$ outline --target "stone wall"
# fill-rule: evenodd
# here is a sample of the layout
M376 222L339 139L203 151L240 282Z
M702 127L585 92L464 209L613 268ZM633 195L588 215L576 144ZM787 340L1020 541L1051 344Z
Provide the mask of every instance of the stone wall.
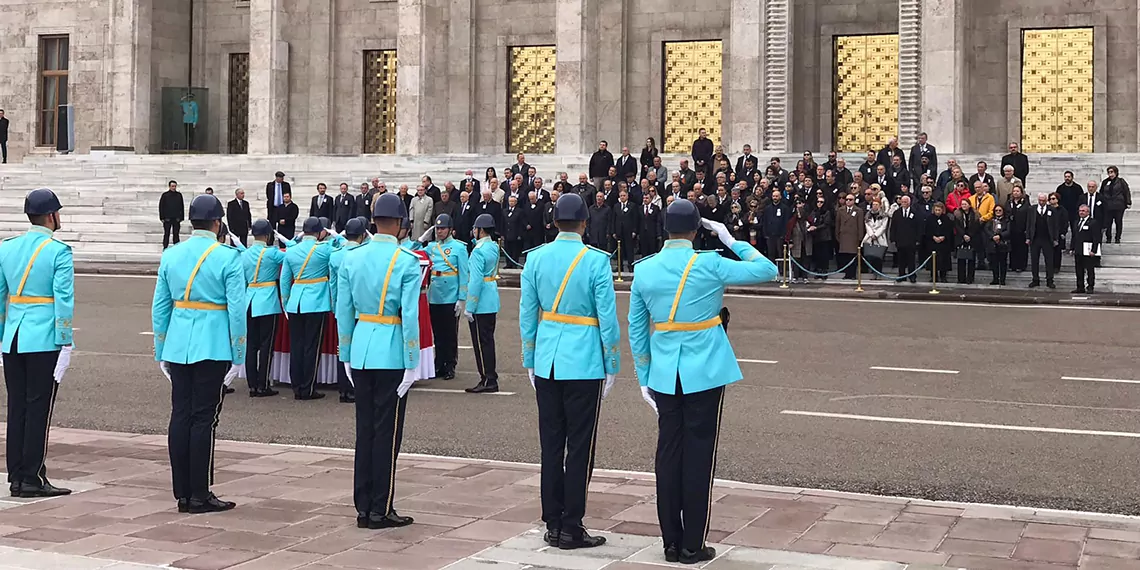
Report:
M194 69L195 85L210 88L210 122L207 148L224 153L229 152L228 143L228 95L230 55L236 53L249 53L250 8L248 3L239 3L234 0L196 0L195 29L195 44L198 52Z
M163 109L161 93L164 87L185 87L189 77L191 29L190 24L190 5L184 0L152 0L151 65L150 73L151 85L151 107L149 115L150 130L148 152L159 152L162 148L161 144L163 113L181 113L170 109ZM217 112L215 107L205 107L211 115ZM203 61L195 61L194 67L203 66Z

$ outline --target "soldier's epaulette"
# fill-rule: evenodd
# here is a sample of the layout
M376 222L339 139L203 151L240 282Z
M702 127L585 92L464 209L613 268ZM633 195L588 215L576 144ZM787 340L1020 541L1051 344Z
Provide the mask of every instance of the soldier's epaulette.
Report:
M221 246L225 247L231 250L238 251L236 247L226 243L223 243L219 242Z
M452 238L453 241L466 247L466 246L470 245L468 243L458 239Z
M523 252L524 254L532 252L539 249L543 247L548 244L543 243L533 248L526 250Z
M52 238L52 240L58 243L63 245L69 249L73 249L71 245L61 240L54 238Z
M633 262L632 265L636 265L646 260L653 258L658 253L655 253L641 258Z
M606 255L604 256L610 257L611 254L608 252L590 245L586 245L587 248L594 251Z

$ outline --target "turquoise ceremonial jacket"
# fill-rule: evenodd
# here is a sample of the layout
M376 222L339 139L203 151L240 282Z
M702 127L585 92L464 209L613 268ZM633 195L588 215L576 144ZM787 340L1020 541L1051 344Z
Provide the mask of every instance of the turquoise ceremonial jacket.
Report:
M286 248L280 283L281 293L286 313L318 313L332 310L329 282L329 258L338 243L335 239L331 241L318 242L314 236L306 235L300 242Z
M180 364L190 364L207 360L226 361L239 365L244 363L246 351L246 330L247 285L239 252L236 248L218 242L216 234L203 230L195 230L190 239L169 248L162 254L152 305L152 326L156 361Z
M57 351L62 346L73 345L74 287L74 267L71 246L53 238L52 230L41 226L32 226L25 234L5 239L0 245L0 298L6 298L6 307L0 307L0 326L2 330L3 354ZM18 334L18 344L13 348L13 340Z
M343 247L336 249L330 254L329 261L329 271L331 299L333 310L336 310L338 295L338 290L339 270L343 265L347 253L362 245L351 241L346 241Z
M446 240L431 242L426 246L425 251L429 254L432 265L432 275L428 292L428 303L433 304L454 304L458 301L467 299L468 283L469 259L466 244L449 236Z
M499 247L490 237L485 237L478 240L469 257L469 273L467 291L466 311L475 314L490 314L497 313L500 309L500 301L497 283L498 279Z
M419 330L419 298L422 279L419 256L400 246L392 235L376 235L371 240L347 253L339 271L336 316L339 338L339 357L342 362L348 362L353 370L383 370L414 369L418 367L420 355Z
M689 240L667 240L659 253L643 259L635 265L629 312L629 340L640 384L662 394L674 394L679 376L683 394L688 394L712 389L739 381L742 377L736 358L719 318L725 286L760 284L777 278L777 267L745 241L737 241L731 249L742 261L730 260L714 252L697 252ZM651 336L650 324L656 328Z
M412 251L423 250L424 248L423 244L418 241L405 238L404 240L400 241L399 245L404 248Z
M269 247L257 240L253 245L247 248L236 246L240 251L247 287L248 306L252 317L257 317L282 313L279 289L279 279L285 255L278 247Z
M581 235L562 231L554 241L529 251L521 278L520 323L523 367L534 369L537 376L557 380L580 380L603 379L605 374L619 373L619 356L620 326L617 318L615 294L608 253L582 244Z

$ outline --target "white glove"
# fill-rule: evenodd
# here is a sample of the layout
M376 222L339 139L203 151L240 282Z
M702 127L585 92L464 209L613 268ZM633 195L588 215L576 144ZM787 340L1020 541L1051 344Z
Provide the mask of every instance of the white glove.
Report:
M411 387L416 381L416 373L415 369L406 369L404 375L403 379L396 391L398 397L403 398L407 393Z
M230 245L236 246L240 243L240 239L234 234L232 232L228 232L228 236L230 243Z
M169 363L162 361L159 365L161 371L168 381L168 382L172 381L170 372Z
M471 313L464 310L464 316L468 321L469 322L473 322L474 320L474 315Z
M455 305L455 315L457 318L461 315L465 313L465 300L458 300Z
M374 236L370 231L366 230L365 229L365 233L368 239L371 240Z
M616 379L616 375L606 373L602 393L602 399L606 398L610 392L613 386Z
M533 368L527 368L528 377L533 389L536 390L535 372Z
M641 386L641 391L643 399L648 403L653 410L656 416L658 414L658 410L657 405L650 390L648 386Z
M279 240L283 245L287 245L289 241L289 240L282 235L278 231L274 230L274 234L277 240Z
M229 387L234 379L238 376L241 366L234 363L224 377L224 385Z
M54 371L54 379L57 384L61 383L64 376L69 367L73 346L62 346L61 348Z
M355 386L352 371L349 363L346 361L343 365L348 380L350 384L355 388Z
M424 232L420 237L418 241L425 243L429 242L434 234L435 230L435 226L433 225Z
M727 247L731 248L736 242L729 231L726 226L722 223L702 218L701 220L701 224L704 228L714 232L722 243Z

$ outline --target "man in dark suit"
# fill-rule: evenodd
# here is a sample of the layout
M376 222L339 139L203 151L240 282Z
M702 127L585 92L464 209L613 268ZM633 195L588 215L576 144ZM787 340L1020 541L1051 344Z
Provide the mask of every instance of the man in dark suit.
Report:
M749 144L745 144L742 149L742 155L738 158L734 169L737 175L737 180L743 180L744 178L742 174L746 167L746 162L751 159L754 169L758 167L759 161L757 157L752 154L752 149Z
M900 198L899 207L892 216L889 227L889 239L896 244L897 255L898 275L901 277L915 270L915 255L921 235L920 223L921 219L911 207L911 199L909 195L905 195ZM909 278L912 283L917 282L917 275L913 275Z
M620 190L618 202L612 208L613 215L612 236L616 244L620 244L622 266L628 266L632 272L632 262L636 251L634 244L640 230L639 207L629 201L629 193L625 190Z
M544 236L544 241L548 243L555 240L559 231L555 223L554 214L554 205L561 194L558 190L554 190L551 194L551 200L547 201L542 204L542 220Z
M988 166L985 161L979 161L977 164L977 173L968 177L968 187L972 189L977 181L983 181L992 189L997 189L998 187L994 178L987 172Z
M163 249L169 248L171 234L173 234L173 243L178 244L180 240L179 236L180 224L185 216L185 212L183 196L177 189L178 183L171 179L168 183L168 190L160 196L159 205L159 211L160 219L163 223L164 232L163 241Z
M523 241L523 250L527 251L544 243L543 207L546 202L540 202L537 198L536 194L533 190L529 196L528 204L523 208L524 218Z
M471 200L472 197L479 197L463 191L460 195L457 213L453 219L453 223L455 227L455 239L468 243L470 248L471 237L471 233L474 217L475 204Z
M1047 288L1055 289L1053 259L1053 252L1058 243L1060 233L1059 216L1053 207L1048 204L1046 193L1038 193L1037 197L1038 205L1028 209L1026 213L1026 243L1030 248L1032 279L1028 287L1036 287L1040 285L1039 267L1040 257L1044 256L1045 260Z
M523 242L527 217L524 212L524 208L519 206L519 201L513 196L507 199L507 208L503 211L504 238L506 253L509 258L507 262L507 268L520 268L517 262L522 260Z
M434 202L439 202L441 198L441 191L432 181L431 177L428 175L424 175L421 180L422 184L425 189L425 195L431 197Z
M914 185L909 171L903 167L901 158L895 156L891 158L891 165L887 170L887 174L891 181L891 184L895 191L895 195L887 194L888 198L893 201L901 191L904 186L909 187Z
M1002 158L1001 164L1003 171L1005 166L1009 165L1013 167L1015 177L1021 179L1023 183L1028 184L1027 178L1029 173L1029 164L1028 157L1019 151L1019 145L1015 142L1011 142L1008 147L1010 152Z
M295 236L296 225L296 221L299 216L299 208L292 200L290 192L283 193L283 203L281 207L275 209L275 223L280 234L286 238L291 239Z
M1073 228L1073 248L1077 283L1077 287L1072 293L1094 293L1095 279L1095 269L1099 262L1100 250L1102 235L1100 223L1093 217L1087 204L1081 204L1078 209L1077 221ZM1085 253L1085 244L1089 244L1088 256ZM1087 288L1085 284L1085 276L1087 272Z
M1087 184L1087 192L1081 196L1079 203L1088 206L1090 210L1090 216L1097 221L1100 226L1103 227L1104 211L1104 204L1102 195L1099 192L1099 184L1094 180L1090 180Z
M595 201L589 212L586 235L590 245L608 252L612 251L611 241L612 227L612 211L601 194L595 194Z
M252 223L251 213L249 204L245 199L245 194L244 190L239 188L235 192L235 199L230 201L227 205L227 222L230 232L239 238L243 245L247 245L247 236Z
M533 205L534 203L543 204L551 201L551 196L549 191L544 188L544 180L540 177L536 177L533 182L532 188L528 194L528 199Z
M503 222L503 206L499 203L493 200L491 190L484 188L481 193L480 199L477 203L473 205L470 216L472 222L480 215L485 213L491 215L496 222L496 227L499 234L502 236L504 227Z
M921 173L923 172L922 157L928 157L928 167L937 173L937 152L935 147L927 142L928 138L927 133L923 132L918 135L917 142L911 149L908 164L911 170L911 178L916 182L921 179Z
M888 203L894 203L895 199L898 195L898 187L895 186L894 179L890 177L885 166L879 163L876 167L876 172L875 176L871 181L872 184L878 184L886 196Z
M531 166L525 162L525 155L521 152L516 155L517 162L510 167L511 176L517 175L526 176Z
M627 180L630 174L636 176L638 172L639 168L638 160L631 156L628 147L622 147L620 156L616 159L617 175L620 180Z
M349 220L355 217L357 211L355 199L349 192L349 188L347 183L341 183L339 187L339 193L334 201L334 214L333 219L338 231L343 232Z
M276 213L276 209L284 206L284 194L291 194L291 186L289 182L284 181L285 174L280 171L276 171L274 181L266 183L267 216L277 230L277 222L283 217Z
M447 214L453 221L453 226L458 214L460 206L458 201L452 200L451 190L445 189L441 191L441 200L434 204L432 220L438 219L441 214Z
M327 195L327 186L323 183L318 183L317 188L318 194L312 198L310 208L309 217L322 217L333 220L335 212L333 200Z
M898 147L898 139L892 136L885 147L879 151L876 157L876 162L885 166L891 166L893 156L899 156L903 169L907 169L906 157L903 150Z
M660 248L661 208L652 202L653 195L647 194L642 197L641 213L639 217L638 244L638 252L642 258L657 253Z
M469 181L471 183L474 193L471 195L479 195L481 188L481 182L473 176L473 171L469 169L465 171L465 178L459 182L458 189L467 190ZM454 192L451 197L453 202L458 202L459 194L458 192Z

